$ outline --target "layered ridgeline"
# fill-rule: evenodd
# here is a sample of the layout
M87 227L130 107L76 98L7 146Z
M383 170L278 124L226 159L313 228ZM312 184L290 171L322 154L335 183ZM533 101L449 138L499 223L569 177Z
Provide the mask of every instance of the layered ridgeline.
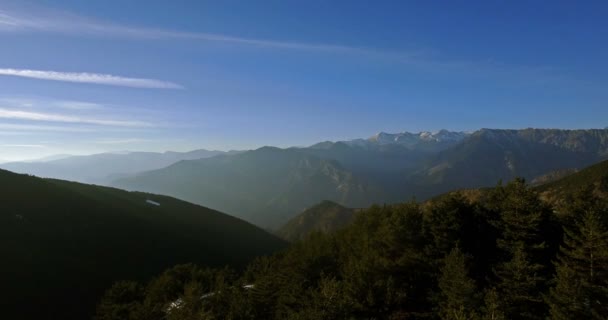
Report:
M143 173L115 181L114 186L130 190L139 190L170 195L189 201L205 205L240 217L266 228L276 228L286 222L290 217L323 199L327 199L354 207L368 206L375 199L381 198L383 193L380 189L354 176L351 172L344 169L338 162L309 155L296 149L282 149L266 147L257 150L245 152L241 154L189 161L182 161L163 169Z
M329 141L316 144L307 148L301 148L300 151L326 159L336 160L348 170L357 175L384 187L386 192L385 197L376 201L400 201L405 197L409 197L412 195L404 192L405 182L404 178L408 172L416 171L424 165L426 160L441 151L456 145L464 140L470 134L463 132L453 132L443 130L436 132L427 132L411 133L407 132L392 134L381 132L367 139L358 139L347 141L329 142Z
M42 177L105 185L117 178L148 170L160 169L176 162L183 160L206 158L225 153L220 151L212 151L200 149L188 152L166 152L162 153L144 152L106 153L82 156L64 156L52 157L29 162L15 162L0 164L0 168L19 173L25 173Z
M370 138L336 142L324 142L305 148L292 148L288 149L264 148L240 154L193 161L184 161L163 169L147 172L115 181L114 185L123 188L166 194L205 205L236 215L266 228L278 228L297 213L325 199L331 200L348 207L365 207L375 203L393 203L414 197L423 200L451 190L494 186L500 180L507 181L516 177L523 177L530 180L557 170L576 170L607 158L608 152L608 130L564 130L542 129L507 130L483 129L472 133L446 131L390 134L381 133Z
M170 266L189 262L220 267L227 264L238 268L257 256L271 253L286 246L283 241L248 223L216 211L164 196L140 193L131 193L116 189L56 180L50 180L0 171L0 271L2 319L89 319L95 308L95 302L112 282L123 279L144 280Z
M280 237L291 242L305 239L311 234L316 232L327 233L332 233L345 227L353 221L357 209L348 208L331 201L322 201L322 202L307 209L291 219L282 227L276 232Z

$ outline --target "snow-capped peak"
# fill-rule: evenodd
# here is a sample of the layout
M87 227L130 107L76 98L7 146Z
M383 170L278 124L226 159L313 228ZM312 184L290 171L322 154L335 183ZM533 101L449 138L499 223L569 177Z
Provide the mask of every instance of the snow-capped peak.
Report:
M424 131L416 133L404 132L392 134L384 132L381 132L369 138L368 141L373 143L382 144L404 144L406 145L418 143L424 141L431 141L440 142L445 141L456 142L465 138L470 133L464 132L454 132L443 129L441 130L432 132L430 131Z

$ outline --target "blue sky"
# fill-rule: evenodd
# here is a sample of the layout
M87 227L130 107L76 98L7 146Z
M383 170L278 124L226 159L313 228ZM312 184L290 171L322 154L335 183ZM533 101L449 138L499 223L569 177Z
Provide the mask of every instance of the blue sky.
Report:
M472 130L484 127L499 128L549 127L554 128L602 128L608 126L608 40L608 2L588 0L583 6L571 1L481 1L477 2L411 1L103 1L49 0L25 3L0 0L0 161L32 158L59 153L88 153L123 150L182 151L198 148L230 150L270 145L280 146L307 145L320 141L367 137L379 131Z

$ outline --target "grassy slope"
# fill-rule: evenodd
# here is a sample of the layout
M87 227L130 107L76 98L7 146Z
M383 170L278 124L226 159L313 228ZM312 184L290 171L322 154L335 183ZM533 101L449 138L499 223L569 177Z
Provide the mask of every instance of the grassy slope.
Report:
M256 256L270 253L285 246L284 242L260 229L243 221L212 210L167 197L55 180L47 180L0 170L0 255L3 261L0 266L2 288L0 298L5 306L0 318L39 319L86 319L93 310L95 301L112 282L121 279L146 279L175 264L192 262L212 266L231 265L240 267ZM146 204L147 198L159 202L160 206Z
M556 181L541 185L537 189L541 194L543 198L551 203L557 204L558 199L564 199L566 194L571 193L582 188L590 185L593 187L593 191L599 196L608 197L608 161L603 161L570 175Z

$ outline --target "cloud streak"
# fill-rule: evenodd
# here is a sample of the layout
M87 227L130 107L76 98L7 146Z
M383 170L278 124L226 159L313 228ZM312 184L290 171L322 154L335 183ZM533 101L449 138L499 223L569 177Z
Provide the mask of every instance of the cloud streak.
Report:
M37 144L1 144L0 147L19 148L46 148L46 146Z
M105 107L103 105L95 103L76 101L58 101L52 104L60 108L72 110L97 110L102 109Z
M298 42L239 37L220 34L197 32L190 32L122 25L107 21L97 20L67 12L37 8L28 8L28 14L22 11L11 11L0 8L0 31L11 32L34 32L105 36L124 38L153 39L172 39L195 40L226 43L269 48L333 52L347 52L365 54L378 54L375 50L350 46L331 44Z
M127 127L151 127L150 123L135 121L111 120L91 118L87 118L64 115L53 114L15 110L0 108L0 118L7 119L21 120L38 121L54 122L73 123L88 124L108 126Z
M98 132L100 128L90 127L53 126L45 125L37 125L15 124L6 124L0 123L0 130L11 130L3 132L10 132L16 135L21 134L30 134L34 132L83 132L81 133L90 132Z
M92 73L78 73L21 69L14 69L0 68L0 75L20 77L56 81L95 84L140 88L163 89L183 89L183 87L175 83L152 79L138 78L131 78L106 74Z
M141 142L148 141L147 139L135 138L127 138L127 139L107 140L100 140L95 142L95 143L100 144L126 144L137 143Z
M145 40L167 39L211 42L261 48L339 54L350 54L365 58L380 59L430 71L449 72L457 72L468 76L497 77L516 80L518 84L525 83L537 84L551 82L559 82L577 83L581 81L558 75L554 71L541 68L502 64L491 61L455 61L443 58L433 50L424 49L420 50L400 50L396 51L374 48L324 43L317 43L251 38L212 33L180 31L118 24L110 21L98 20L68 12L37 7L10 9L0 7L0 32L31 32L121 38L127 38Z

